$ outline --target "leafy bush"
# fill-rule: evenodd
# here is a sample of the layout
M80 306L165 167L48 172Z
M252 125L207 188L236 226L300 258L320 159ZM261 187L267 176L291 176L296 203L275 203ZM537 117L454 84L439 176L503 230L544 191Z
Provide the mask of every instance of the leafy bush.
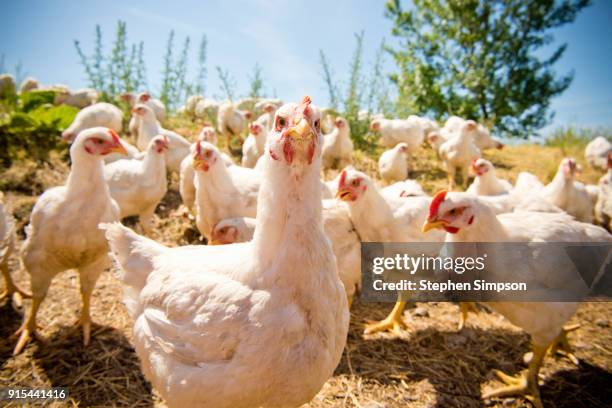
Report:
M0 119L0 162L5 167L9 167L14 161L27 158L40 162L48 160L50 152L66 149L66 145L59 137L61 131L70 125L78 111L77 108L64 105L54 106L48 103L49 99L53 101L54 92L33 92L24 95L14 109L8 109L6 114Z
M21 105L21 109L26 112L28 112L40 106L46 104L53 104L57 92L50 90L34 90L20 95Z

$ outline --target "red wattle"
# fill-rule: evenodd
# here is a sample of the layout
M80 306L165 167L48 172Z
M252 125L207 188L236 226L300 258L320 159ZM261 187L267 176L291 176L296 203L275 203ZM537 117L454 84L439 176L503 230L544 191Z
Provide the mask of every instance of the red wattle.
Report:
M308 150L308 164L311 164L314 156L315 150L315 145L314 140L311 140Z
M456 234L459 230L459 228L451 226L445 226L443 227L445 231L452 234Z
M290 140L285 140L283 144L283 153L286 161L290 164L292 163L294 156L294 150L292 145L291 144Z

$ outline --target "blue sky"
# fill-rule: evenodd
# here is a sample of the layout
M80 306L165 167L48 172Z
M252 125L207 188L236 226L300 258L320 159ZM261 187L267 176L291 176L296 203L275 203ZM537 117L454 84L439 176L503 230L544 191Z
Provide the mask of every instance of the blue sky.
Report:
M236 1L129 1L109 0L103 1L37 0L15 2L3 5L3 23L0 27L0 54L4 54L6 67L12 71L17 62L21 62L26 72L44 83L64 83L74 87L86 86L86 79L73 46L73 39L79 39L86 51L91 51L96 23L102 26L108 49L118 19L127 21L129 42L144 40L148 82L153 92L157 90L166 40L170 30L174 29L180 43L188 35L192 40L191 64L194 70L197 44L202 34L208 36L208 94L220 94L219 83L214 67L227 68L237 81L239 93L246 93L249 77L256 62L262 67L266 90L286 100L295 100L306 94L311 95L316 104L327 104L327 93L322 82L318 49L324 49L339 80L345 79L354 45L354 33L365 30L365 63L368 70L380 41L384 38L392 45L391 24L384 16L384 1L342 0L330 2L321 0L295 1L268 0ZM574 82L563 95L553 100L552 107L557 113L554 122L545 132L557 126L573 124L587 126L612 126L612 1L596 0L594 5L583 11L575 23L553 32L557 43L567 42L569 46L564 57L555 67L560 74L575 70ZM387 57L387 69L394 69L391 60Z

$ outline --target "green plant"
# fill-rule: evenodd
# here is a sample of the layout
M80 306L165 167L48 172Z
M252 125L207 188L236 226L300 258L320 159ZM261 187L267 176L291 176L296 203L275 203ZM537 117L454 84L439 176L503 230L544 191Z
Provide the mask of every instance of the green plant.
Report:
M338 93L339 93L338 86L334 80L333 73L329 62L323 50L319 50L320 59L320 63L322 67L323 71L322 76L328 91L329 103L329 107L332 109L337 110L339 106Z
M206 35L203 35L200 43L198 57L198 64L197 71L193 93L197 95L204 95L206 90L205 85L206 78L207 74L206 62L207 54L207 39Z
M345 117L349 123L351 131L351 137L359 149L373 151L375 137L369 131L370 116L374 107L383 110L387 114L391 114L393 109L389 99L389 92L385 93L385 83L387 79L382 71L382 59L384 47L384 41L376 55L373 65L372 72L368 78L363 74L363 48L364 32L355 33L355 47L349 67L348 81L343 92L341 87L334 77L329 61L324 52L320 49L320 61L322 68L322 76L327 88L329 97L329 107L333 114ZM360 113L364 108L367 112L364 118Z
M221 67L215 66L219 78L221 82L220 87L221 92L223 93L224 97L233 102L237 84L235 80L231 75L227 69L225 70L221 69Z
M173 54L175 33L173 29L169 34L167 43L162 72L162 81L161 85L160 98L169 110L174 111L179 103L185 100L195 87L187 81L187 77L190 43L190 37L185 38L181 52L176 61Z
M122 93L135 91L146 85L146 69L144 61L144 42L128 44L127 35L127 26L125 22L118 20L113 45L108 56L104 55L102 28L96 24L94 46L93 53L89 56L85 54L78 40L74 40L74 45L88 80L88 85L101 93L101 99L109 101L113 100Z
M258 98L262 97L263 93L263 83L262 72L261 68L257 62L253 69L253 75L249 79L250 88L248 96L252 98Z

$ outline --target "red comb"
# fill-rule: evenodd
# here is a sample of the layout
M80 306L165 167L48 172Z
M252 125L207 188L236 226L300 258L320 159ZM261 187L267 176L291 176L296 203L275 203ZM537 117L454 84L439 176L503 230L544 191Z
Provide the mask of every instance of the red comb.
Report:
M311 111L310 109L311 99L308 95L303 97L298 113L299 112L308 118L310 117L310 113Z
M431 219L437 214L439 207L444 200L447 193L448 192L444 190L435 194L430 205L429 211L428 220Z
M195 150L195 155L198 156L200 155L201 151L201 142L199 139L196 143Z

